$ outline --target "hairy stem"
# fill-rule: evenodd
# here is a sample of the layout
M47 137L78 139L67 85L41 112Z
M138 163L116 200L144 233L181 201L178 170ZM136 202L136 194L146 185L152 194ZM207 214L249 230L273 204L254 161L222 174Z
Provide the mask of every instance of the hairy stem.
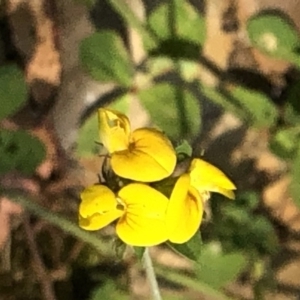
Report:
M152 291L153 300L162 300L162 299L158 285L158 284L153 266L151 257L149 252L149 248L146 247L144 252L143 259L144 266L147 276L150 285L151 293Z

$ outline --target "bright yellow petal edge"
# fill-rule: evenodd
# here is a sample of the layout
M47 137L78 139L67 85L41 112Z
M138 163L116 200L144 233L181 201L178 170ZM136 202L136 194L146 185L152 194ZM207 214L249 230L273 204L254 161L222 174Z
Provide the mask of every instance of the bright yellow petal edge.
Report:
M152 246L160 244L168 240L168 233L165 220L167 208L169 201L163 194L151 187L145 184L139 183L132 183L124 187L119 191L117 196L107 187L103 185L96 185L86 188L81 194L82 201L79 207L79 226L86 230L97 230L101 229L117 219L116 232L120 239L129 245L136 246Z
M129 149L124 151L114 153L111 157L111 165L114 172L118 175L125 178L142 182L152 182L161 180L171 175L175 169L176 163L176 153L171 143L163 133L155 129L145 128L134 130L131 136Z
M232 182L223 172L216 167L209 163L201 159L196 158L192 160L190 167L189 172L191 179L191 185L198 190L200 194L207 191L212 192L216 192L221 194L231 199L236 198L233 191L236 190L236 186Z
M118 196L125 205L125 214L117 221L116 230L118 237L127 244L135 246L152 246L160 244L166 241L168 238L167 230L165 220L166 212L169 200L162 193L147 185L139 183L133 183L126 186L119 191Z
M95 185L85 189L81 194L81 202L79 208L79 226L86 230L98 230L103 228L121 216L122 216L123 212L117 208L117 202L114 194L108 187L101 185Z
M100 108L98 111L98 116L99 132L100 140L104 146L110 154L118 151L122 151L128 149L129 145L130 133L130 124L129 120L126 115L113 110L106 109Z
M169 240L174 243L178 243L181 244L186 242L193 237L199 228L202 220L203 212L203 203L200 195L197 190L190 186L190 176L187 174L182 174L177 181L172 192L169 202L166 218Z

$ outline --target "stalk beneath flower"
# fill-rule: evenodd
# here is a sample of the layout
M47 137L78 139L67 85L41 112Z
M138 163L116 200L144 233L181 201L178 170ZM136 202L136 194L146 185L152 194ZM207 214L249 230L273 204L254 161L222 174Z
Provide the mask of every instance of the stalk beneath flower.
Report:
M153 300L162 300L162 299L158 285L158 284L153 266L152 260L149 252L149 248L147 247L146 246L143 256L143 260L144 266L149 283L152 294Z

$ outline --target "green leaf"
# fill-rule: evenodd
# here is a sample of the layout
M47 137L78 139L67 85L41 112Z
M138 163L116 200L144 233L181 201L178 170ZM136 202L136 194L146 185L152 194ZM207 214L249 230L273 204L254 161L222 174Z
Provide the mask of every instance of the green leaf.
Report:
M225 90L223 90L211 87L206 85L201 85L199 82L198 89L199 87L199 92L206 98L207 98L224 109L231 112L241 119L245 119L246 115L244 111L235 104L228 96L228 92Z
M86 120L86 121L80 129L79 131L79 135L77 141L77 145L76 150L77 154L83 157L88 157L93 156L99 153L100 146L96 143L99 139L98 134L98 118L96 113Z
M185 139L191 139L199 134L201 125L200 106L199 101L194 96L194 95L184 90L178 90L183 88L173 86L172 84L162 83L153 86L146 90L140 91L139 96L142 104L147 110L152 118L153 122L165 132L171 139L176 140L184 137ZM184 136L182 136L183 132L182 128L184 128Z
M236 223L237 224L244 226L251 221L251 216L250 216L248 211L244 209L241 209L241 207L236 205L228 205L224 207L222 211L225 219L225 217L228 219Z
M239 209L244 209L248 211L251 211L257 208L260 202L259 197L257 192L251 191L246 191L239 194L235 202Z
M17 111L20 107L27 99L28 94L27 93L27 86L22 72L17 66L13 65L6 66L0 67L0 87L1 85L0 94L0 101L1 105L0 114L0 120L5 118L11 115Z
M34 137L27 132L20 130L16 131L0 130L0 174L12 171L18 171L26 175L33 175L38 165L44 160L46 153L44 146L40 141L40 140Z
M186 1L179 0L171 1L161 4L153 11L149 17L149 25L153 32L162 40L168 40L174 38L172 35L172 26L175 30L175 33L178 38L200 45L204 44L206 31L204 17L199 14L194 8L193 6ZM175 24L169 23L173 19ZM173 16L169 15L173 12Z
M189 241L183 244L177 244L169 242L166 243L176 252L186 257L191 260L196 261L194 262L199 262L201 251L203 245L201 235L198 231Z
M94 33L89 37L82 41L80 47L80 57L83 65L94 79L105 82L108 81L116 82L122 86L129 87L132 83L132 79L134 71L127 51L120 37L112 31L107 30Z
M132 95L131 93L127 93L119 97L108 106L108 108L122 112L122 113L127 115L129 111L130 103L131 103Z
M217 104L222 106L223 108L232 112L239 118L255 127L259 128L264 127L269 127L274 126L277 120L278 114L275 106L268 97L261 93L240 86L232 89L216 89L208 87L203 85L204 86L200 86L200 92L206 97Z
M296 151L299 144L300 131L300 127L290 127L292 128L282 129L278 130L272 137L271 141L270 142L270 148L273 153L280 157L284 159L293 159L295 152Z
M164 56L156 56L152 57L148 57L150 58L147 60L147 65L149 72L153 77L161 75L170 71L174 69L174 63L172 59L168 57Z
M285 105L284 116L284 121L288 124L293 124L291 125L299 124L300 122L300 81L296 81L288 90L286 99L287 101Z
M199 73L199 63L191 60L186 60L182 59L178 61L180 72L183 79L187 82L193 82L193 81L198 79Z
M215 288L215 289L219 289L236 278L246 265L246 260L244 256L239 252L235 252L227 254L223 254L214 244L210 244L203 247L200 259L200 264L196 271L198 276L200 280Z
M231 94L234 98L238 106L244 110L245 110L248 115L248 120L252 126L257 128L268 127L274 126L276 122L278 117L278 113L275 106L268 97L263 94L259 92L241 87L235 87L231 92Z
M160 181L152 183L151 185L152 187L160 192L168 198L170 198L176 182L178 179L178 177L172 176L170 177L168 177ZM176 171L177 170L173 171L176 172ZM176 168L178 167L177 165Z
M180 59L176 62L170 57L161 55L162 53L158 53L159 55L150 57L147 61L148 72L154 77L164 74L171 71L176 71L176 68L179 68L181 77L187 82L192 82L199 77L198 76L199 65L197 61L183 58L182 57L179 51L178 51ZM197 56L198 58L198 53Z
M261 50L273 56L281 58L288 58L296 49L299 45L299 38L296 29L288 18L279 13L271 12L264 12L253 17L248 21L247 28L248 33L251 41L253 45L257 47Z
M279 247L278 242L278 238L276 234L275 230L270 220L263 216L257 215L259 216L255 216L252 218L251 227L251 231L249 234L248 241L245 241L245 245L249 244L249 243L253 245L257 242L257 249L262 253L276 253ZM252 238L255 236L255 239Z
M122 18L131 27L135 29L142 36L145 48L149 51L157 46L157 40L152 31L142 22L138 16L134 13L129 4L124 1L116 0L108 0L109 3L115 11L119 13Z
M178 155L183 155L185 157L191 157L192 155L193 150L190 144L185 140L183 140L176 148L175 150L178 157Z
M300 208L300 147L299 145L294 159L292 163L292 171L291 169L292 181L290 187L290 189L291 195L296 205Z

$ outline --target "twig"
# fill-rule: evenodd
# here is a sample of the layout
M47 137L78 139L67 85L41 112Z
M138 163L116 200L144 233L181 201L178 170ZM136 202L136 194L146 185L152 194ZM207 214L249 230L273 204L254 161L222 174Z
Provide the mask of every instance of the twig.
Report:
M11 271L11 232L9 232L6 242L1 252L0 253L0 258L1 268L3 272L7 272Z
M27 215L24 218L24 228L26 233L28 246L32 256L33 260L33 267L35 271L37 280L38 280L41 286L41 290L45 300L56 300L55 293L53 287L53 283L50 277L47 272L43 262L39 254L39 252L34 238L32 229L29 223L29 219Z
M144 253L143 258L144 266L150 286L153 298L153 300L162 300L162 299L158 285L155 273L153 266L151 256L150 258L149 248L146 247Z

